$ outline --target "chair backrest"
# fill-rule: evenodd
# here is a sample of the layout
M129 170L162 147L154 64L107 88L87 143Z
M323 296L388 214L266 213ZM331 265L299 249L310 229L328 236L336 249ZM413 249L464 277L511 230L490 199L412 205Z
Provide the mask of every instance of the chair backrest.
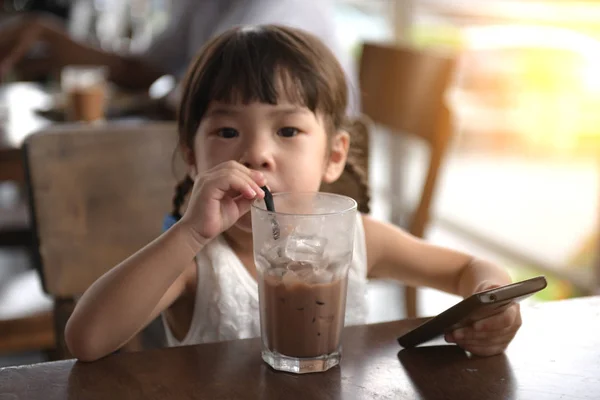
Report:
M30 136L24 146L33 222L37 237L38 263L46 292L56 297L69 298L81 294L103 273L160 235L163 217L170 211L171 200L177 180L172 165L177 139L175 124L152 123L139 125L101 125L96 127L78 126L61 126Z
M383 126L395 133L415 135L426 143L430 151L430 157L426 175L416 209L413 213L408 225L408 231L415 236L422 238L429 219L431 204L441 164L452 132L449 111L444 103L445 92L451 80L454 66L454 59L441 53L373 43L364 43L360 68L360 77L363 111L375 124ZM417 297L416 288L406 287L404 291L406 317L417 317ZM401 205L392 200L393 208Z
M363 112L375 123L389 129L395 133L416 135L428 145L430 152L430 159L425 180L417 207L407 229L415 236L422 237L429 218L429 211L440 167L451 133L449 112L444 103L444 95L452 76L454 64L454 58L439 52L420 50L413 48L370 43L365 43L363 47L360 68L360 77Z

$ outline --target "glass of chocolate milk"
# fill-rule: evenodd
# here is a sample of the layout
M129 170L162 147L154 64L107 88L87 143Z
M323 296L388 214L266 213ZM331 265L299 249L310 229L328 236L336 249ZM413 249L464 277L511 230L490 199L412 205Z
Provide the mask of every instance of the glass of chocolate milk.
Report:
M267 211L264 201L255 201L251 211L255 262L258 273L262 350L262 359L276 370L298 373L321 372L339 364L341 356L341 336L344 325L348 273L353 253L354 235L356 220L356 202L349 197L326 193L275 193L273 197L275 212Z
M61 83L62 91L66 99L67 120L71 121L92 122L103 120L105 116L105 106L107 94L107 68L100 66L66 66L61 73Z

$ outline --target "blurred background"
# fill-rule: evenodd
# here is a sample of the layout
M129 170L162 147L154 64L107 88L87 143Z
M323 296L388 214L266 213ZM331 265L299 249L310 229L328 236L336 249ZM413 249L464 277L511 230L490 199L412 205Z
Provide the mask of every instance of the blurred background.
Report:
M598 292L598 185L600 130L600 2L565 0L528 1L485 0L336 0L337 32L347 50L359 60L363 41L409 44L418 48L439 48L457 55L457 67L444 98L453 120L453 139L441 172L426 237L433 242L461 249L506 266L515 280L545 274L551 286L529 301L533 302L569 298ZM166 0L1 0L0 16L39 11L50 12L67 22L70 35L115 52L141 52L167 25L170 1ZM380 128L371 138L370 167L373 216L403 225L403 219L392 210L392 203L416 204L428 156L425 147ZM369 294L373 309L368 321L375 322L403 318L402 290L388 282L373 282ZM17 184L7 182L0 185L0 224L8 225L26 217L26 208L16 208L22 200ZM419 315L432 315L455 303L458 298L430 290L419 290ZM0 314L20 301L23 291L40 291L39 307L45 307L39 283L30 273L17 290L0 296ZM0 254L11 254L10 262L0 256L0 287L3 274L27 269L28 256L10 248ZM36 360L37 354L0 358L0 365ZM384 307L380 304L400 304Z

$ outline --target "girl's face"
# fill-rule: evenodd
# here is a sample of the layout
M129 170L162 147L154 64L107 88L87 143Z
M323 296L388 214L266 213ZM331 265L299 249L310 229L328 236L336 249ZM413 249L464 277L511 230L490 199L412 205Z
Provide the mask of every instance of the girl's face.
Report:
M193 157L190 158L190 175L200 174L226 161L234 160L263 173L272 192L311 192L318 191L323 181L329 183L338 179L344 169L349 145L348 133L338 132L331 140L327 134L324 119L307 108L285 102L273 105L256 102L248 104L227 104L213 101L209 106L199 126L194 142ZM249 229L249 213L237 224Z

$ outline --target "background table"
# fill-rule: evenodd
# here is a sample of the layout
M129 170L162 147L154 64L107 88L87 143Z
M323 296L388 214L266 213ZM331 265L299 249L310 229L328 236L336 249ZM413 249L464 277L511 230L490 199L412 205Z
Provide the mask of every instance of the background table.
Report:
M0 181L23 181L24 177L23 171L22 158L20 151L21 146L27 137L33 133L41 130L57 122L45 117L50 115L59 116L60 112L49 113L58 95L36 83L26 82L18 82L0 85ZM110 122L131 123L140 123L153 119L161 120L163 116L159 114L152 116L149 108L147 113L141 113L145 107L151 107L152 101L145 93L126 93L118 92L107 102L106 117ZM39 112L46 109L46 115Z
M408 320L346 328L344 335L344 354L342 364L325 373L302 375L274 372L260 360L260 339L253 339L114 355L94 363L58 362L0 369L0 399L62 400L67 399L185 399L197 398L216 399L282 399L383 399L412 398L435 399L600 399L600 296L581 299L549 303L523 309L524 325L506 354L487 358L469 357L455 346L434 342L429 346L403 351L396 341L397 336L418 324L420 320Z

